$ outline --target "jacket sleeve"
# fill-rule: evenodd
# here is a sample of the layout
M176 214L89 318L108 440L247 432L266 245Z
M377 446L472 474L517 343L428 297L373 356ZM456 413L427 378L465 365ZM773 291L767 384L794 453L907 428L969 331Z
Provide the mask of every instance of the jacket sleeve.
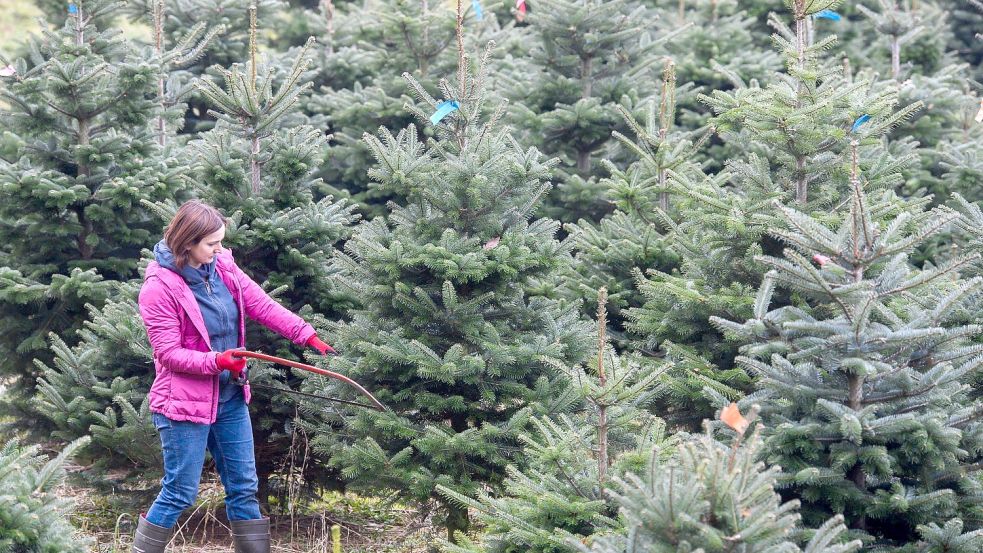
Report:
M242 291L243 307L246 315L295 343L301 345L305 344L316 332L311 325L273 299L254 281L233 262L233 274Z
M182 347L179 317L181 308L173 297L164 290L159 280L152 279L144 283L139 294L138 305L154 355L162 365L176 372L204 375L213 375L221 372L217 365L215 352L203 352Z

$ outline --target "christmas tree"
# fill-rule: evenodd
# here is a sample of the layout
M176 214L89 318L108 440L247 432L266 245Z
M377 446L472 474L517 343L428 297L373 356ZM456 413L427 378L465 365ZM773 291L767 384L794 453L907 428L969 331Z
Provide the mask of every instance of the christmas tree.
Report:
M528 142L547 154L558 156L557 189L548 202L547 214L564 222L574 222L584 218L595 222L612 210L601 192L598 177L606 173L600 159L614 157L612 130L627 131L619 106L633 113L640 101L657 88L658 72L657 63L662 43L672 38L673 33L657 33L654 15L642 5L623 0L601 2L596 0L545 0L536 3L526 19L525 31L532 46L527 64L520 66L522 74L513 74L510 96L519 105L511 119Z
M779 485L779 468L765 466L759 459L762 447L758 432L753 432L747 442L742 441L748 420L737 413L733 421L741 431L730 446L715 439L710 430L681 444L670 455L655 449L644 472L628 474L617 482L617 490L613 495L624 521L624 533L605 532L584 540L568 540L579 551L594 553L691 553L717 551L806 552L811 553L848 553L860 550L860 540L845 541L842 517L833 517L813 532L810 539L802 540L796 501L783 502L776 489ZM802 547L800 541L809 541Z
M238 265L294 311L334 316L353 303L353 297L331 285L332 270L328 265L334 243L346 237L356 217L353 205L328 198L314 199L312 191L320 182L312 175L325 147L323 134L309 127L287 127L284 120L309 86L300 84L310 58L302 51L281 81L272 68L261 65L256 51L248 64L224 70L223 79L232 89L224 90L207 81L198 82L203 94L216 104L217 127L187 144L180 157L191 161L188 170L194 195L231 215L225 243L234 252ZM100 467L128 465L137 472L159 467L159 449L150 426L146 395L153 372L151 354L135 305L139 281L122 285L116 295L101 309L92 308L79 345L71 347L54 338L55 361L45 367L37 401L42 411L54 422L62 439L92 433ZM273 489L272 474L291 463L295 403L287 393L298 380L254 366L250 379L257 391L253 396L254 423L261 502L283 489ZM278 335L248 326L247 343L251 349L293 357L297 352ZM323 463L309 463L305 477L310 484L333 480ZM176 206L169 202L153 208L163 222L170 219Z
M327 129L332 134L332 146L318 174L329 185L328 192L335 194L350 194L368 218L386 213L386 202L393 199L394 191L377 186L368 174L375 161L362 134L384 128L394 131L404 128L415 121L403 104L414 101L402 73L410 73L432 94L439 92L432 85L440 76L452 73L455 67L455 13L445 1L411 0L391 2L368 2L363 5L335 6L330 2L323 3L318 13L308 12L313 33L322 38L323 46L316 51L318 72L314 79L318 93L312 96L305 107L313 125ZM478 21L476 12L470 10L464 14L469 35L480 41L495 40L501 42L502 35L492 14ZM421 129L425 136L431 136L429 130Z
M68 442L91 435L90 444L77 455L90 466L85 475L96 485L107 484L102 479L106 469L124 467L139 476L149 471L158 472L162 464L159 437L151 422L147 395L154 372L151 348L136 305L141 282L134 280L118 286L108 301L102 307L89 306L89 314L80 331L78 345L70 346L57 336L51 337L51 349L55 357L49 366L38 361L43 371L34 401L36 410L47 418L53 427L52 437Z
M194 90L190 83L195 73L187 69L206 55L216 36L225 30L225 26L212 27L209 31L203 21L188 29L186 33L177 36L173 49L168 49L169 23L173 26L174 22L168 18L167 3L163 0L154 0L147 13L152 26L154 59L161 65L161 73L158 78L158 89L157 98L160 108L153 126L158 144L163 147L167 145L169 136L173 134L172 129L183 130L185 125L185 114L189 111L187 104L181 101Z
M217 119L216 127L188 144L197 197L233 216L224 241L232 249L241 268L294 312L334 316L355 302L353 297L331 283L334 270L329 266L334 244L349 235L348 227L357 219L353 205L327 197L316 199L313 192L321 183L313 174L323 156L326 140L322 132L307 125L291 126L289 116L300 104L311 83L304 83L314 42L311 38L287 70L279 73L272 58L261 64L257 36L257 12L254 8L251 19L250 62L222 70L223 89L208 79L197 82L201 93L215 108L208 113ZM265 501L273 491L270 479L276 470L289 465L294 429L292 421L296 416L294 400L277 390L297 384L297 379L275 371L253 371L250 379L261 391L254 396L254 436L257 446L257 468L260 478L259 500ZM249 328L247 342L251 349L291 357L296 351L280 337L264 329ZM328 475L321 470L323 463L310 463L309 482L325 481ZM275 388L264 393L260 386Z
M183 187L175 161L162 155L147 124L158 112L157 85L160 66L148 59L134 43L120 38L117 31L96 25L120 6L110 0L91 0L69 4L69 15L62 29L49 30L34 44L32 57L12 62L0 83L4 106L0 118L18 144L0 159L0 187L3 191L0 220L5 266L0 268L0 374L13 380L4 397L5 409L21 413L17 420L25 422L36 417L23 414L25 398L32 396L37 372L31 359L51 360L46 350L46 338L52 331L72 344L88 303L100 305L109 293L111 282L135 277L140 248L147 246L158 225L140 202L160 203L174 197Z
M481 492L475 500L444 487L439 487L440 492L452 500L477 512L484 529L480 542L468 542L464 535L457 537L466 543L446 547L448 552L544 552L575 551L566 538L571 535L582 538L603 530L617 528L616 506L609 496L611 482L629 472L641 470L654 446L667 447L663 423L645 410L659 391L659 379L664 369L616 354L606 340L606 293L602 288L599 292L597 357L590 357L588 366L571 367L555 363L557 373L542 407L549 414L533 418L531 430L520 435L525 467L508 466L502 492Z
M822 216L840 201L848 183L839 161L847 150L850 131L873 117L867 136L881 136L916 112L922 104L917 103L895 110L898 100L895 88L872 89L873 77L853 75L841 64L825 59L823 53L835 43L835 36L815 37L814 15L831 6L831 2L792 2L794 30L773 13L769 21L777 31L773 37L786 62L786 71L773 75L766 87L753 82L727 91L718 90L700 97L716 114L711 123L721 138L740 152L722 171L705 176L695 173L668 171L669 194L679 197L677 210L662 217L670 249L682 259L676 273L656 268L635 272L642 305L627 310L628 329L647 350L663 349L675 362L672 373L675 410L666 417L695 426L712 411L711 397L715 394L735 399L747 390L748 379L732 366L737 348L706 322L712 315L738 319L750 316L755 290L763 272L755 256L780 253L782 247L765 230L776 222L773 202L798 205L804 211ZM901 181L901 171L916 160L913 155L895 156L884 147L874 145L861 151L869 189L895 188Z
M249 32L250 8L254 7L260 19L269 20L286 5L280 0L251 0L247 2L232 0L127 0L120 13L132 21L149 25L152 29L154 49L159 49L167 44L180 44L190 35L200 33L207 26L210 33L219 35L221 40L208 40L208 49L201 49L192 55L188 48L182 51L182 63L170 65L167 69L163 96L169 104L181 100L180 105L173 107L173 118L179 118L174 124L179 132L190 134L208 131L216 121L206 113L211 107L206 98L195 90L193 83L196 78L220 79L221 75L217 68L227 67L249 56Z
M524 149L500 125L503 105L488 114L483 100L487 52L476 75L469 72L463 44L463 12L458 8L457 36L459 59L457 87L441 81L441 101L432 97L412 76L406 76L427 112L412 107L414 114L435 127L436 138L423 142L414 125L394 135L385 130L366 139L378 162L370 174L381 188L400 191L406 203L392 205L391 213L362 224L334 259L341 279L363 302L350 319L328 327L342 355L331 367L359 381L392 410L382 414L365 408L341 411L345 427L337 430L338 418L324 412L324 403L308 402L304 414L324 419L316 429L322 447L355 487L367 487L425 504L436 503L450 539L469 528L468 511L437 493L438 483L469 496L481 486L500 482L536 395L536 388L550 373L548 358L573 363L585 354L582 339L589 331L573 309L560 310L549 300L528 296L523 288L531 278L544 276L570 262L568 253L554 237L559 225L547 219L529 220L548 186L551 164L534 148ZM354 400L352 389L321 379L309 379L306 391Z
M0 497L0 551L26 551L73 553L82 553L90 550L88 540L73 537L74 531L67 519L72 503L61 497L56 489L64 479L64 464L87 440L81 439L71 443L54 459L48 460L39 454L39 446L24 447L15 438L0 444L0 487L4 492Z
M768 425L767 460L784 468L783 486L802 501L806 523L817 524L834 513L843 514L849 527L873 545L899 546L916 541L918 526L957 518L971 530L979 519L980 482L970 472L979 455L979 421L983 408L967 384L983 364L980 345L973 342L981 327L964 322L966 310L976 310L983 280L959 275L977 256L957 256L942 265L916 268L908 260L915 247L954 221L958 215L946 208L925 209L903 208L891 193L868 195L858 160L861 137L851 141L849 208L837 222L824 222L789 207L776 205L786 224L770 232L788 246L782 257L762 256L758 260L770 269L755 301L753 317L741 324L714 317L713 323L727 333L748 343L738 361L757 376L755 400L763 403L763 421ZM793 306L770 308L774 292L784 287L800 300Z
M910 152L918 156L920 162L905 168L903 184L899 188L908 196L933 194L936 202L943 203L954 192L973 197L977 195L976 187L958 176L950 175L946 165L952 164L952 157L964 158L968 155L976 155L981 131L973 119L979 108L979 85L966 77L972 69L946 48L953 31L948 10L929 2L898 2L883 0L871 9L861 4L856 6L862 18L849 23L857 35L844 49L855 64L877 72L883 82L877 86L897 86L901 103L921 102L925 107L891 132L891 148L895 153ZM921 255L930 259L949 239L948 235L941 235L935 244L925 246Z
M613 136L638 159L625 170L620 169L613 163L603 160L611 176L601 182L607 189L607 198L618 209L597 223L582 219L578 223L565 225L575 246L574 272L566 278L565 288L571 289L574 296L589 302L596 302L596 291L603 286L608 292L613 316L610 321L614 332L620 337L624 331L624 310L630 307L639 307L643 301L634 284L636 271L650 269L669 271L679 262L678 256L668 248L663 235L668 226L659 218L670 210L670 192L668 177L671 172L702 177L698 157L702 143L711 135L706 129L693 131L677 128L677 89L675 64L670 61L664 68L659 96L651 101L643 121L638 121L625 108L618 108L635 137L630 139L616 130Z

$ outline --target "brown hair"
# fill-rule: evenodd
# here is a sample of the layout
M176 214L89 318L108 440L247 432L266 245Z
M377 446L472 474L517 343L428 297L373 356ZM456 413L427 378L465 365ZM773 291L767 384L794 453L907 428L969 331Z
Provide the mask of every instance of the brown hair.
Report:
M205 237L219 230L227 221L216 208L196 200L190 200L181 205L164 232L164 239L168 247L174 255L177 268L182 269L188 264L191 248L196 245Z

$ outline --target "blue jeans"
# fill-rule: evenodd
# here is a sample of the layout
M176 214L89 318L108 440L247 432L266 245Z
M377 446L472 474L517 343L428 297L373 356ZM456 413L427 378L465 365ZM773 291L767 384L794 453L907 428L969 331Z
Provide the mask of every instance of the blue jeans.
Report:
M228 520L250 520L262 518L257 497L258 486L252 430L247 405L241 393L228 401L219 403L216 420L212 425L172 420L159 413L152 413L153 423L160 434L164 461L164 474L161 491L146 515L147 521L165 528L173 527L182 512L193 504L197 496L206 449L214 459L226 494L225 501Z

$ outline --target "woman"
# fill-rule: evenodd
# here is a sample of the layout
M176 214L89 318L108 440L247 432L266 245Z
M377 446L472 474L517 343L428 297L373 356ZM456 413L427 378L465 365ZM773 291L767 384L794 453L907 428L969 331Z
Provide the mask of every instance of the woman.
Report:
M270 552L270 519L262 517L257 498L258 482L249 414L250 388L243 374L247 360L232 356L234 349L244 347L246 315L296 343L308 345L325 354L336 352L317 337L312 326L273 300L237 266L230 251L222 248L226 219L214 208L198 201L189 201L181 206L154 250L156 261L149 263L139 297L139 308L153 351L156 373L149 395L154 426L160 433L164 462L162 490L147 513L140 517L132 551L140 553L163 553L180 513L193 504L197 494L206 448L214 459L226 494L225 503L237 553Z

